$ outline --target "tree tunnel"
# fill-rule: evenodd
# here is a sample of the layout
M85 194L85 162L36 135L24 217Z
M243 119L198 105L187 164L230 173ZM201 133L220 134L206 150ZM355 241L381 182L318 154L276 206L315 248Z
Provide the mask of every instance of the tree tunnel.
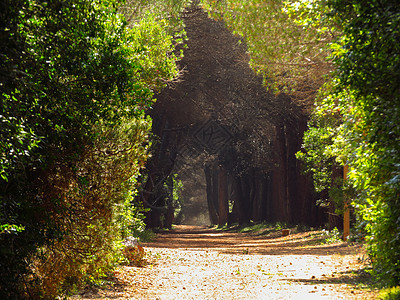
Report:
M247 223L251 221L282 222L315 226L327 223L328 211L316 205L319 196L314 191L310 178L302 173L300 162L296 159L295 154L300 148L309 113L285 95L274 95L268 92L261 78L250 69L245 43L225 28L223 23L210 19L204 11L197 7L185 11L184 17L188 39L183 59L180 63L182 75L177 82L171 83L157 97L157 101L150 113L153 119L153 132L157 137L152 158L148 163L139 198L148 209L146 221L149 227L170 227L173 222L222 224L229 223ZM176 180L181 180L184 186L183 203L174 203L172 188Z

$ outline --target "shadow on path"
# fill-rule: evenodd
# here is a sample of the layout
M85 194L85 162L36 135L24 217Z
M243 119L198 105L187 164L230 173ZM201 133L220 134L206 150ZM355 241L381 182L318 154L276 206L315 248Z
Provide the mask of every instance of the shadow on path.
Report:
M353 254L357 251L356 246L349 246L347 243L323 244L321 238L316 235L317 231L296 233L285 237L281 236L280 232L274 232L267 235L257 235L249 233L244 233L220 231L203 226L196 226L178 225L172 230L158 233L156 239L152 242L143 244L144 246L156 248L185 249L212 249L227 254L274 255L342 255Z

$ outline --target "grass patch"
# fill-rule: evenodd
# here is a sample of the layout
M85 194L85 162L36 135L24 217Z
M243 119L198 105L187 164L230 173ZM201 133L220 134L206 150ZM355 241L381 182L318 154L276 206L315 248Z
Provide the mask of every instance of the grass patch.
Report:
M153 230L149 229L145 229L144 231L138 232L135 233L135 237L139 240L140 243L152 242L156 236L156 234Z
M233 232L246 233L251 233L255 235L265 235L276 232L280 232L282 229L287 228L295 228L295 226L291 226L285 223L277 222L277 223L255 222L251 222L248 224L244 224L240 225L236 223L235 224L220 226L215 227L216 230Z
M281 229L279 229L271 224L263 223L252 223L250 224L241 226L238 230L238 232L245 233L256 233L260 235L262 235L266 234L280 230Z
M304 246L319 245L327 245L332 244L339 243L343 242L342 237L342 233L336 227L332 230L328 230L319 228L315 228L304 225L293 225L281 222L274 223L258 222L252 222L252 221L248 224L244 224L240 225L236 223L228 225L226 224L223 226L214 226L215 230L229 232L248 233L252 235L259 236L264 236L271 235L271 237L274 237L284 229L290 229L290 234L293 234L305 232L310 232L309 235L304 238Z

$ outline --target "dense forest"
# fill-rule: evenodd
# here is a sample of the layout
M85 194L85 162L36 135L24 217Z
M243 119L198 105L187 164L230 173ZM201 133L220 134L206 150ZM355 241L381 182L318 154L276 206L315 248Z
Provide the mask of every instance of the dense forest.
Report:
M147 164L147 175L141 191L141 198L146 206L151 209L146 215L146 223L152 227L170 227L172 220L167 208L177 206L176 199L165 197L166 191L161 188L170 174L183 182L184 190L181 198L183 217L176 213L176 223L183 218L185 222L192 222L187 218L196 218L187 207L192 205L188 189L196 189L192 197L196 198L198 181L207 193L193 204L193 210L200 210L200 204L206 202L210 222L222 226L226 223L273 222L282 222L307 225L316 227L324 224L327 218L327 210L316 205L319 196L314 192L310 176L302 174L300 161L296 160L295 153L300 150L302 138L307 123L307 113L286 95L276 95L266 90L262 83L262 77L255 74L250 67L245 45L225 27L224 23L208 18L207 13L197 7L186 10L183 15L188 41L179 67L183 72L179 81L161 91L152 109L153 131L159 138L159 149ZM332 228L340 226L341 222L331 222ZM203 178L195 182L193 178ZM171 179L169 186L173 188Z
M69 1L3 0L0 7L0 299L52 299L69 294L84 283L99 284L108 272L124 261L122 241L129 236L137 236L146 226L170 228L179 207L180 173L188 161L193 161L204 175L211 222L221 225L231 222L278 221L305 223L311 211L313 224L323 223L325 215L341 215L344 203L350 204L355 221L353 234L366 243L375 275L384 285L395 286L400 282L400 8L396 0L305 0L301 1L257 0L186 1L182 0L73 0ZM210 144L210 132L218 134ZM344 181L343 168L350 169ZM328 222L336 225L337 218Z

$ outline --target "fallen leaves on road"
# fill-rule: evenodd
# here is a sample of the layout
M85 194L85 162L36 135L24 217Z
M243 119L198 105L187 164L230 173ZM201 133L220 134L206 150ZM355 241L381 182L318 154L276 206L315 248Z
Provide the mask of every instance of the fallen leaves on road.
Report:
M363 285L363 270L365 266L365 253L360 246L350 246L345 243L326 245L315 243L316 235L309 232L293 234L285 237L275 234L264 236L258 236L246 233L221 232L204 227L178 226L175 230L159 234L154 242L145 245L148 264L144 267L122 267L116 271L113 283L106 288L94 291L85 291L72 299L201 299L375 299L376 292Z

